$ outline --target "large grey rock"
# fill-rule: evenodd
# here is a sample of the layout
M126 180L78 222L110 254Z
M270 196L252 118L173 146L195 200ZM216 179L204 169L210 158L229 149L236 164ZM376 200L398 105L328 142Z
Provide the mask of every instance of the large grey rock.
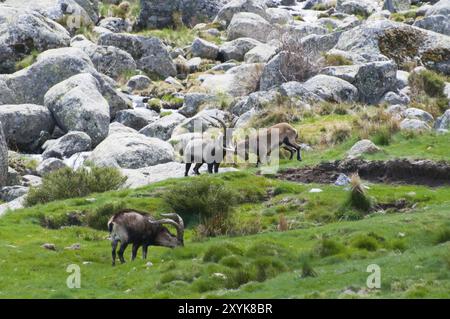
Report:
M0 189L0 200L7 202L10 202L18 198L27 194L29 189L30 188L18 185L14 185L16 186L7 186Z
M52 157L61 159L72 156L74 154L91 150L92 144L91 138L86 133L78 131L71 131L58 139L47 148L42 155L44 159L50 158Z
M136 130L139 130L151 123L157 120L158 114L154 111L144 108L134 108L136 109L125 110L118 112L116 116L115 121L116 121L124 125L132 128Z
M401 130L412 131L427 131L431 129L431 127L424 121L417 119L404 119L400 124L400 128Z
M284 25L280 27L275 28L268 36L267 40L279 41L284 38L287 39L291 38L297 41L309 35L324 35L328 33L328 29L316 23L304 22L297 22L294 24L290 24Z
M8 177L8 151L5 134L4 135L2 122L0 120L0 187L6 185Z
M238 38L252 38L262 42L266 42L269 36L273 29L272 25L259 15L252 13L245 12L241 12L234 15L229 25L227 30L227 34L228 40L234 40Z
M435 129L440 130L450 130L450 109L449 109L445 111L445 112L442 116L437 118L435 125Z
M129 32L131 31L132 27L128 20L116 17L107 17L103 19L98 23L98 27L104 28L114 33Z
M316 103L322 101L322 98L320 97L316 94L305 88L305 87L302 83L295 81L289 81L291 82L282 83L284 84L280 85L279 92L284 96L286 96L292 99L292 98L296 99L300 99L308 103Z
M266 18L269 23L274 24L279 24L281 25L286 24L292 21L293 21L293 17L289 11L285 9L277 8L268 8L266 11L267 18Z
M40 0L36 1L24 0L2 0L2 2L12 7L22 10L37 12L57 22L64 22L68 30L73 30L94 25L98 21L99 1L97 0Z
M210 75L205 77L202 86L211 93L221 93L227 94L233 97L244 96L256 91L257 90L263 69L263 65L258 63L251 64L244 64L233 68L229 70L224 74Z
M75 37L71 40L71 46L74 47L79 48L87 54L98 71L115 79L117 79L126 72L136 70L137 66L133 58L128 52L112 46L99 46L88 40L83 36L80 35Z
M16 105L0 105L0 120L3 124L3 130L9 145L12 147L27 151L32 151L39 146L36 142L38 141L42 133L51 134L55 126L55 122L51 113L47 107L39 105L29 104L20 104Z
M323 74L340 78L351 83L354 83L355 79L360 67L362 66L358 65L345 65L343 66L334 66L326 67L320 70L320 73Z
M219 51L219 47L215 44L207 41L200 38L196 38L193 42L191 47L191 51L193 55L193 56L202 58L207 59L215 60L217 58Z
M267 44L260 44L249 51L245 54L244 59L246 63L265 63L269 61L276 53L277 51L277 47Z
M274 56L264 67L263 73L262 73L260 81L260 87L259 87L261 91L266 91L287 81L287 80L283 73L284 68L283 67L288 59L287 57L287 53L283 51Z
M337 44L336 43L335 49L358 54L367 61L379 61L386 60L386 57L390 58L399 63L420 59L425 66L446 74L450 74L450 37L434 32L426 30L405 24L392 21L386 19L380 20L369 21L357 27L342 33Z
M432 123L435 121L434 120L433 116L429 113L423 110L416 108L407 108L403 113L404 117L410 119L418 119L424 121L428 123Z
M279 96L275 90L271 90L269 91L261 91L255 92L249 95L243 99L240 103L236 103L232 108L231 111L235 114L240 116L252 110L259 111L274 104L278 96Z
M302 38L301 43L305 51L309 54L310 59L317 60L323 56L325 52L329 51L335 46L339 39L341 32L335 32L323 35L313 34L306 36Z
M137 25L138 29L159 28L178 26L179 22L175 19L174 13L179 13L183 23L189 26L193 26L198 23L211 21L228 0L197 0L193 1L179 0L140 0L141 11L138 18Z
M265 1L266 0L232 0L224 6L221 9L218 13L215 21L223 21L227 25L230 23L234 15L241 12L247 12L257 14L264 18L268 17L267 16L266 11L267 7Z
M92 140L94 146L100 143L108 134L110 119L108 103L99 92L99 83L91 74L84 73L72 77L52 87L45 95L45 104L51 111L58 125L64 132L75 131L85 132Z
M138 133L138 131L129 127L126 126L118 122L111 122L109 128L109 135L112 135L118 133Z
M330 76L324 75L317 75L304 83L304 87L308 90L314 93L323 99L332 102L342 103L345 102L355 102L358 98L358 89L354 86L348 82L338 78Z
M402 11L409 10L411 6L411 0L384 0L384 2L383 9L388 10L391 12L397 12Z
M61 169L67 167L67 166L61 159L53 158L48 158L43 161L37 166L36 171L37 172L39 176L43 177L45 175L50 173Z
M94 76L99 83L101 92L108 102L111 115L112 117L119 110L128 108L129 101L121 94L114 89L109 83L94 67L88 56L81 50L77 48L61 48L46 51L38 56L36 63L25 69L9 75L0 75L0 104L25 104L29 103L34 104L43 105L44 101L44 96L51 87L75 75L82 73L88 73Z
M450 0L440 0L435 3L429 8L426 11L425 16L442 15L450 16Z
M142 90L148 87L151 83L151 79L148 77L144 75L135 75L137 76L133 76L128 80L127 85L127 86L131 91L136 90Z
M417 19L414 23L413 25L417 27L436 32L447 35L448 37L450 34L450 16L440 15L431 15L433 16L429 16L422 18L424 19Z
M187 117L191 117L195 115L199 111L201 107L207 103L209 103L213 102L216 98L214 95L202 93L187 93L184 98L183 106L179 109L179 113L184 116Z
M164 78L177 75L176 68L166 47L159 38L147 37L123 33L106 33L101 35L98 41L98 45L111 46L119 48L131 54L132 57L136 60L138 68L150 74L154 73Z
M375 145L372 141L365 139L359 141L353 145L351 149L347 152L348 157L356 157L360 156L364 154L371 154L380 151L380 148Z
M397 73L397 66L393 61L382 62L374 62L363 65L359 68L357 75L356 73L354 84L358 89L361 101L366 103L377 104L385 93L394 89L396 85L397 81L396 77Z
M138 132L149 137L153 137L158 138L165 141L169 140L175 127L179 124L186 119L183 115L176 113L171 114L163 117L146 126Z
M337 0L336 11L349 14L368 16L376 11L377 5L375 1L371 0Z
M109 136L101 143L96 147L89 158L94 164L101 166L128 168L135 169L170 162L174 160L174 150L170 144L157 138L150 138L138 133L116 133Z
M70 39L70 35L63 27L40 14L32 11L4 5L0 5L0 74L5 73L12 73L15 69L15 63L36 50L40 52L50 49L66 46L68 46Z
M410 103L410 98L405 94L401 92L399 93L393 92L391 91L386 93L383 97L380 102L382 103L386 103L388 105L406 105Z
M262 43L252 38L240 38L235 40L223 43L219 48L219 52L218 59L224 62L230 60L243 61L246 53Z

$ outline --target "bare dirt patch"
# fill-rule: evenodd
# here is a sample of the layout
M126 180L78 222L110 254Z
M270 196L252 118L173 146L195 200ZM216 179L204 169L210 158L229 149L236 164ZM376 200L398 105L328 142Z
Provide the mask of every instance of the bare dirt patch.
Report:
M357 159L329 162L325 162L313 167L297 168L288 169L277 174L277 178L304 183L319 183L326 184L335 182L340 173L348 174L358 173L362 179L376 183L425 185L434 187L439 186L450 186L450 164L446 162L437 162L429 160L411 160L403 159L384 161L369 161Z

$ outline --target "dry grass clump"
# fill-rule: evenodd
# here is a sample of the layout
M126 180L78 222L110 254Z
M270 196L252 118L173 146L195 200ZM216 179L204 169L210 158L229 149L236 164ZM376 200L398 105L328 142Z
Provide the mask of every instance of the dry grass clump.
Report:
M389 145L393 135L400 130L400 123L399 119L392 117L392 115L386 112L382 109L378 109L375 114L364 113L360 118L355 120L354 123L355 128L359 131L358 135L359 139L371 139L375 144L382 145Z
M326 133L322 136L321 143L321 144L326 145L336 145L341 143L345 141L352 136L352 127L347 123L337 123L331 127L326 129Z

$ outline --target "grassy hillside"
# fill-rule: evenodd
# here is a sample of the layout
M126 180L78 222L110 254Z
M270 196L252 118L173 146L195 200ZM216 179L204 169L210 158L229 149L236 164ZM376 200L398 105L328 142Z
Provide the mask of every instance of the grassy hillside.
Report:
M107 232L83 226L62 227L68 213L88 214L111 204L160 213L167 210L161 195L166 189L183 182L183 179L165 181L137 190L126 190L55 202L9 213L0 220L0 298L35 297L54 298L138 298L259 297L263 298L382 297L450 297L450 222L450 187L436 188L409 186L370 185L368 193L377 203L387 203L402 199L409 203L404 211L387 211L371 214L360 220L343 221L336 218L336 213L348 197L349 191L341 187L326 185L302 185L254 175L250 173L237 172L224 174L214 178L237 190L247 201L238 205L233 216L239 226L240 235L200 239L195 234L195 222L189 223L184 248L168 249L151 246L147 262L139 258L130 263L130 248L126 252L127 264L111 267L110 245ZM375 263L381 267L381 290L366 290L367 266ZM81 289L66 288L67 268L68 264L78 264L81 268ZM279 232L280 214L286 219L288 230ZM45 243L56 244L56 251L46 250L40 246ZM82 245L80 250L64 249L75 243ZM311 188L322 188L322 193L309 193Z

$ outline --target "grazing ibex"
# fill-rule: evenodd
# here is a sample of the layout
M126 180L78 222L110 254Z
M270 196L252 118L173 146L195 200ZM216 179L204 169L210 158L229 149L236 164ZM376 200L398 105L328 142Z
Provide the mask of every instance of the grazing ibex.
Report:
M142 245L143 253L143 258L146 259L148 246L152 245L157 246L162 246L172 248L179 246L184 246L184 224L182 218L177 214L161 214L162 216L175 218L178 221L168 218L156 220L151 216L144 212L140 212L132 210L122 210L114 215L107 223L112 243L112 265L115 266L116 253L116 249L119 241L121 244L118 253L121 263L125 262L123 255L125 250L130 243L133 245L132 250L132 261L136 258L137 251ZM173 225L177 231L177 236L174 236L163 224Z
M185 176L188 176L189 171L192 164L196 163L193 170L196 175L199 175L199 169L205 162L207 164L209 173L218 173L219 168L228 151L233 152L233 148L228 146L228 130L233 128L236 122L234 120L230 127L227 127L225 122L216 117L210 116L218 122L219 122L223 129L223 134L214 140L201 138L192 140L186 145L183 153L185 165ZM205 119L211 123L212 123L209 119Z
M245 158L246 162L249 158L249 152L253 153L257 155L257 167L261 162L261 157L265 160L267 156L269 156L274 149L281 146L290 152L290 159L291 161L296 151L297 153L297 160L302 161L301 152L301 146L297 144L298 133L297 130L287 123L279 123L268 128L261 130L256 134L248 137L244 140L238 143L235 148L235 154Z

